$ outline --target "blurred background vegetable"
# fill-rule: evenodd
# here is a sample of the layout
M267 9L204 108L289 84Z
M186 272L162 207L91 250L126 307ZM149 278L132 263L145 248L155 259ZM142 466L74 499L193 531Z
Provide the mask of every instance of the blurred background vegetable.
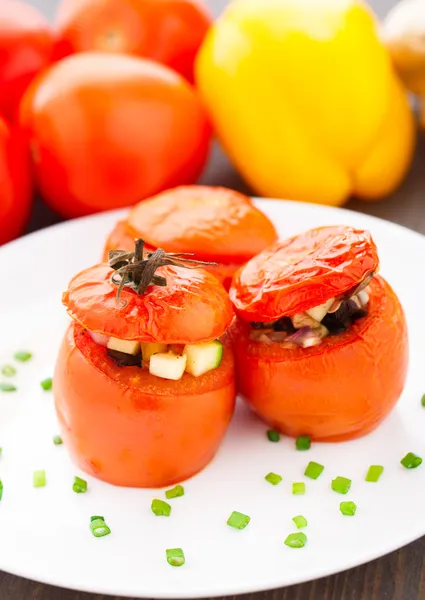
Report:
M16 0L1 0L0 7L0 114L9 119L15 116L19 102L28 85L36 74L50 63L53 50L53 36L48 23L35 7Z
M153 59L174 69L190 81L193 81L193 63L199 47L211 23L212 19L204 5L196 0L64 0L59 6L56 18L56 27L58 38L56 52L58 58L77 52L88 51L99 51L111 53L125 53Z
M406 95L394 73L387 51L379 39L375 19L368 6L357 0L321 0L234 0L206 36L197 61L197 82L219 137L231 159L247 181L260 195L336 205L344 204L352 194L368 200L380 199L390 193L399 185L411 163L415 136L413 119Z
M74 217L131 205L166 188L194 182L200 174L208 155L210 136L210 129L202 106L193 89L179 74L164 66L149 60L120 55L109 55L101 53L82 53L67 58L53 66L34 82L24 98L21 109L21 124L27 136L33 160L36 182L46 203L63 217Z

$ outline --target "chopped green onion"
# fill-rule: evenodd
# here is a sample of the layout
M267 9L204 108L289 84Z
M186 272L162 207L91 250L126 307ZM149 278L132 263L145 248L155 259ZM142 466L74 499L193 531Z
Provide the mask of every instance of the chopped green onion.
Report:
M153 499L152 501L151 508L152 512L157 516L166 516L166 517L170 516L171 511L171 507L169 504L162 500L158 499Z
M300 515L298 516L296 516L292 519L298 529L300 529L305 528L308 524L307 520L304 516Z
M91 522L98 520L105 521L105 520L103 516L101 516L96 515L91 517Z
M320 476L323 471L325 467L322 465L313 461L310 461L307 466L304 473L305 476L315 480Z
M384 467L379 465L371 465L368 470L365 480L368 482L378 482L378 481L382 474L384 470Z
M30 352L26 351L19 351L14 354L14 359L17 361L22 362L26 362L32 358L32 354Z
M347 478L338 476L333 480L332 481L332 490L338 493L343 494L347 494L350 489L351 485L351 480Z
M104 519L97 518L97 519L92 517L91 520L90 524L90 528L94 537L103 537L110 534L111 532L110 528L105 523Z
M0 455L2 455L2 447L0 447Z
M3 484L1 480L0 481L0 501L1 501L3 493Z
M267 481L273 485L277 485L278 484L282 481L282 477L279 475L272 472L269 473L269 474L265 476L266 481Z
M295 495L301 495L305 494L305 488L306 490L305 483L303 482L296 482L292 484L292 494Z
M74 482L73 484L73 488L72 488L75 493L86 493L88 488L87 481L77 476L75 476Z
M17 391L17 388L13 385L8 383L2 382L0 382L0 391L3 392L12 392Z
M172 566L177 567L181 566L185 564L185 558L183 550L181 548L178 548L174 549L167 549L166 552L166 556L168 564Z
M46 484L46 472L43 470L35 470L33 474L33 486L36 488L40 487L44 487Z
M405 468L410 469L417 468L422 462L422 458L418 456L413 453L409 452L400 462Z
M425 395L424 393L421 399L421 403L424 408L425 406Z
M172 499L178 497L180 497L184 495L184 490L183 486L179 485L176 485L175 487L165 492L165 495L167 499Z
M53 442L55 445L59 445L63 444L63 442L62 438L58 435L57 435L53 437Z
M233 511L227 521L227 525L236 529L243 530L248 525L250 521L250 517L244 514L237 511Z
M348 516L354 516L356 512L357 508L356 504L355 503L350 501L345 501L347 502L341 502L340 505L340 510L343 515Z
M284 543L289 547L294 548L301 548L305 546L307 542L307 536L302 532L297 532L299 533L295 533L288 535Z
M278 442L280 439L280 435L278 431L274 430L268 430L267 432L267 436L270 442Z
M16 370L13 366L9 365L4 365L1 371L1 374L7 377L10 377L15 375L16 374Z
M302 451L308 450L311 446L311 441L309 436L301 436L296 439L296 449Z
M40 382L40 384L41 386L44 391L49 391L51 390L53 386L53 382L52 378L47 378Z

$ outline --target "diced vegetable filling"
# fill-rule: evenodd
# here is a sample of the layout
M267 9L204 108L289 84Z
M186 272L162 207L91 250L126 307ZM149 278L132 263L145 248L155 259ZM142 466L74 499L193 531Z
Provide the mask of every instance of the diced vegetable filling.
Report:
M318 345L328 336L340 334L347 330L356 320L367 315L369 300L368 287L371 277L369 277L350 294L341 298L333 298L321 305L312 308L303 313L290 316L285 316L276 321L265 323L253 322L250 336L253 341L269 344L278 343L287 348L301 347L306 348Z
M220 366L223 354L223 344L218 340L203 343L180 345L175 344L145 343L136 341L124 340L117 338L100 335L89 332L94 342L107 348L108 355L119 367L136 366L149 369L150 374L169 380L179 380L186 373L198 377Z

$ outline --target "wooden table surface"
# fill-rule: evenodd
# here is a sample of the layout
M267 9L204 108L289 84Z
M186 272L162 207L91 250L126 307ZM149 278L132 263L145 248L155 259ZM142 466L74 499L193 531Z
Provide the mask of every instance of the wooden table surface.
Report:
M425 537L394 553L360 567L317 581L284 589L242 597L245 600L249 598L256 600L416 600L425 598ZM384 201L373 205L351 200L347 207L399 223L425 234L425 141L419 136L416 158L408 178L396 193ZM0 572L0 600L107 600L112 597L70 591L39 584ZM243 183L218 148L215 148L209 165L202 179L202 183L223 185L244 191L250 191ZM38 200L33 212L29 230L41 229L59 220ZM383 15L398 0L370 0L372 5L379 15ZM49 16L53 15L57 0L30 0ZM220 12L227 0L208 0L216 15Z

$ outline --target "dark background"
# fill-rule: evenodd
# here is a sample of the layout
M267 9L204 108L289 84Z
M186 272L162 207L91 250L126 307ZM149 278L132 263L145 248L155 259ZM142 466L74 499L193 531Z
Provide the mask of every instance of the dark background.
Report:
M410 600L425 599L425 537L401 550L368 564L325 579L285 589L242 597L241 600ZM351 201L347 207L400 223L425 234L425 145L421 135L419 135L416 157L410 174L400 189L385 201L370 204ZM0 572L0 600L107 600L108 597L64 590L31 582ZM223 185L245 191L249 191L218 148L216 147L202 179L202 183ZM29 230L39 229L58 221L57 217L37 200L30 224ZM53 17L58 0L28 0L50 17ZM384 16L389 9L396 4L398 0L369 0L372 6L380 17ZM219 15L228 0L206 0L215 15Z

